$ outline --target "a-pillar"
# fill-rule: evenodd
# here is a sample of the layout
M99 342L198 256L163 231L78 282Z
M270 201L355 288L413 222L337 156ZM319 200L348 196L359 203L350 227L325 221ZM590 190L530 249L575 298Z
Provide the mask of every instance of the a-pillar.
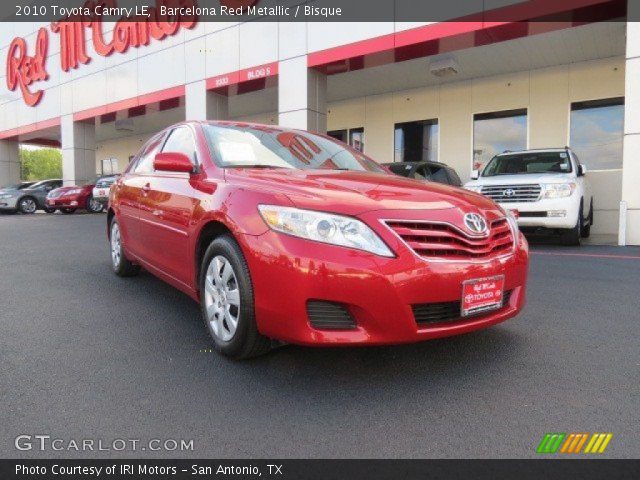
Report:
M279 122L280 126L302 129L326 134L327 124L327 114L326 93L327 85L326 74L307 67L306 55L286 60L280 62L279 66L278 87Z
M228 118L228 96L220 95L206 89L206 81L202 80L185 85L185 114L186 120L224 120Z
M619 240L621 244L634 245L640 245L640 105L640 47L640 22L628 22L627 27L625 107L625 117L623 159L623 178L622 201L626 206L626 215L622 209ZM628 0L628 18L640 18L640 4L635 0Z
M10 185L19 184L21 175L19 153L19 142L12 140L0 140L0 187L4 187Z
M82 185L96 181L96 174L97 176L95 149L95 127L93 123L87 122L80 122L74 121L72 115L66 115L61 118L61 142L63 161L63 181L64 185Z

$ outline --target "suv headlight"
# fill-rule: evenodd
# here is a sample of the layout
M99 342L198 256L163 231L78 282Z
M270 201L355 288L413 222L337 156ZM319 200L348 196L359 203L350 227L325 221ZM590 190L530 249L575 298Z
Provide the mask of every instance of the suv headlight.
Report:
M394 255L386 245L371 228L361 221L354 218L316 211L305 210L289 207L266 205L259 205L258 208L262 217L267 225L272 229L279 232L314 241L362 250L385 257L393 257Z
M576 187L576 183L559 183L555 184L542 184L542 198L546 198L550 199L557 198L562 198L571 196L574 191Z

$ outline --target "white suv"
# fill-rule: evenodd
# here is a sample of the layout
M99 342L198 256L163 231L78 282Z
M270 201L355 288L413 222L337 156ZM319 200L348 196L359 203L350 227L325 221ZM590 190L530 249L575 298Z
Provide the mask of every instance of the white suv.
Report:
M566 245L579 245L582 238L588 238L593 220L593 199L591 186L585 175L586 169L579 161L576 155L568 148L546 149L502 153L494 157L481 172L476 170L472 174L472 180L465 185L466 189L486 195L498 203L506 210L514 211L518 219L518 223L523 231L535 231L541 229L551 229L560 234L561 242Z

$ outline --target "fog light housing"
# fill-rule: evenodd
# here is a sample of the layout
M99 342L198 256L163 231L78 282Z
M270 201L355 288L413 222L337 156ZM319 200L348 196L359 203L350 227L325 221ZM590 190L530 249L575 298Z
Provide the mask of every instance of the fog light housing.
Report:
M565 217L567 213L566 210L551 210L547 212L547 216L550 217L560 218Z

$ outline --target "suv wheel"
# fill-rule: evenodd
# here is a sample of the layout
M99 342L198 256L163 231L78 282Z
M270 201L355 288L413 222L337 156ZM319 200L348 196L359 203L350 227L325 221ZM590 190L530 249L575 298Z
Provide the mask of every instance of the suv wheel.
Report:
M561 236L561 241L562 245L571 246L577 246L581 245L582 232L584 227L583 210L583 206L582 201L579 209L578 218L576 224L573 228L564 231Z
M91 196L87 200L86 206L86 210L90 213L100 213L103 209L103 205Z
M591 228L593 224L594 215L593 208L593 200L591 200L590 209L588 219L588 224L583 224L581 231L581 237L583 238L587 238L590 236Z
M21 213L26 214L31 214L35 213L37 209L37 205L36 200L32 197L24 197L18 201L18 209Z
M214 240L206 250L201 264L199 284L202 315L217 350L226 356L236 359L251 358L270 351L270 340L259 333L255 321L253 288L247 263L238 244L231 236L225 235Z

